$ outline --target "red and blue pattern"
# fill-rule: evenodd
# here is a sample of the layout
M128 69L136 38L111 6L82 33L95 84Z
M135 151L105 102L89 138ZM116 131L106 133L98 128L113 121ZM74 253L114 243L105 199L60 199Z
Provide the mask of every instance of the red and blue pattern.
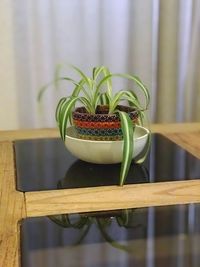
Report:
M97 106L97 114L89 114L84 107L80 107L75 110L72 115L74 124L79 137L79 138L91 140L102 140L107 141L112 140L119 140L123 139L122 134L120 119L118 114L108 114L108 106ZM118 106L117 108L122 111L124 111L128 113L130 117L133 122L133 124L137 123L138 117L138 112L134 109L130 107L122 106Z

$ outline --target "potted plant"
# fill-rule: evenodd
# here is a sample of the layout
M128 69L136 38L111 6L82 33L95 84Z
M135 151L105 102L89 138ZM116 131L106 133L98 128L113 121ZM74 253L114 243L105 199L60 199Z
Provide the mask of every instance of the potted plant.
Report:
M137 77L133 75L117 73L111 73L108 68L102 66L93 68L91 77L89 77L82 72L79 68L72 66L72 68L76 71L81 78L77 81L69 77L56 77L54 81L56 83L61 80L65 80L72 83L74 85L74 89L70 95L61 98L57 105L55 115L62 140L65 141L67 128L68 124L74 125L78 138L83 139L95 140L104 142L109 140L114 142L119 140L123 140L123 155L120 174L120 185L123 185L131 163L134 149L134 142L133 138L136 125L142 125L145 118L145 112L148 108L150 99L149 91L142 81ZM143 101L140 100L136 91L132 89L130 90L122 90L115 93L113 92L112 81L115 77L126 79L134 83L139 91L143 94ZM45 85L40 91L38 98L39 100L47 87ZM148 131L148 144L150 143L150 134ZM123 106L122 104L125 100L128 104ZM76 107L77 103L81 103L81 106ZM144 160L147 153L144 156L140 161ZM148 149L147 144L146 153Z

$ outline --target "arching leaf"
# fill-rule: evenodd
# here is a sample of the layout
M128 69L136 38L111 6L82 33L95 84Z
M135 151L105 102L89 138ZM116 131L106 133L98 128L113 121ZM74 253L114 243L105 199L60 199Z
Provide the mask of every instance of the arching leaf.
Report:
M117 111L120 117L121 125L123 136L123 157L121 166L120 177L120 183L121 187L123 185L128 173L132 159L133 153L133 145L134 147L133 136L135 127L132 122L132 121L126 112L118 111Z

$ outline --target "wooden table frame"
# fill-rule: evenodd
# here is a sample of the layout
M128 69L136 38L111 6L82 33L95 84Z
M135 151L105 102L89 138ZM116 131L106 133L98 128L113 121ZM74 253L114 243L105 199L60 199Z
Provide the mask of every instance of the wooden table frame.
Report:
M192 203L196 203L200 202L200 180L192 180L176 182L165 182L153 184L149 184L127 185L122 187L116 186L110 186L91 188L55 190L23 193L16 190L15 183L15 165L13 141L23 139L30 139L50 137L58 137L58 132L54 129L44 129L40 130L0 131L0 266L5 267L20 267L20 222L23 218L40 216L44 216L52 214L69 213L93 211L100 210L155 206ZM161 133L171 139L194 155L200 158L200 123L191 123L187 124L168 124L152 125L152 132L156 132Z

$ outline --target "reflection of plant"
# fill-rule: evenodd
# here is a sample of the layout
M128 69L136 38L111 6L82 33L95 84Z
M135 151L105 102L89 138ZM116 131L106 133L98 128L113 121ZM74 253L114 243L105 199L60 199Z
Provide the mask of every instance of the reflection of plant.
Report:
M122 244L121 244L110 237L105 228L105 226L102 221L102 219L98 219L97 221L99 229L102 235L107 242L114 247L118 249L120 249L127 252L131 252L131 248L129 246Z
M106 186L113 185L117 183L117 175L120 170L120 164L115 164L102 166L97 164L92 164L77 160L68 168L66 172L64 177L58 181L57 186L58 189L74 188L93 187L105 185ZM147 167L145 167L149 165L148 161L143 164L137 164L135 163L131 164L129 173L128 173L126 182L127 184L138 183L149 183L149 172Z
M82 232L79 238L74 245L81 243L81 242L87 234L89 230L92 223L91 219L85 216L80 216L80 218L74 222L71 222L70 217L70 216L66 214L61 214L63 215L57 215L49 216L50 219L55 223L60 226L64 228L70 228L81 229L82 231Z
M140 224L135 224L135 209L124 209L126 210L111 212L113 214L105 212L91 213L79 214L79 216L76 220L72 219L70 215L66 214L50 216L49 217L53 222L60 226L64 228L72 228L82 230L79 238L74 245L81 243L88 233L90 228L93 224L97 225L97 226L100 231L103 238L111 245L116 248L127 252L131 252L132 250L130 246L120 243L116 241L108 234L107 229L111 225L113 221L116 221L119 227L130 228L135 228L142 225Z

